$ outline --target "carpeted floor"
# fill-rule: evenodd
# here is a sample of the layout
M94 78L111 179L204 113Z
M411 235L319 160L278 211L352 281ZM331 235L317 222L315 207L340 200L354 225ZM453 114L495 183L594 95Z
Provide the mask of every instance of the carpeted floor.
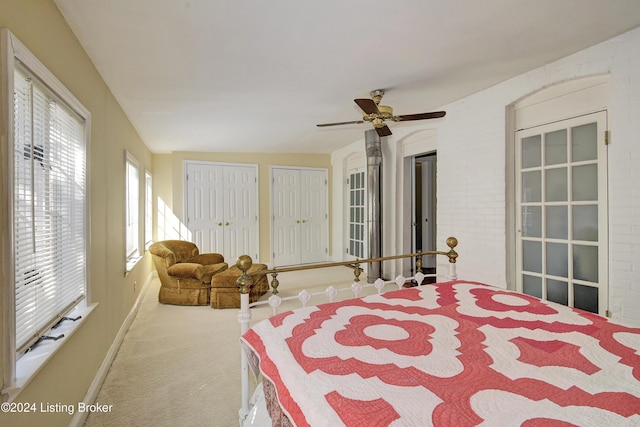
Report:
M161 305L157 300L159 281L155 278L147 288L137 315L125 337L98 395L97 403L113 406L110 412L89 414L84 426L203 426L230 427L238 425L238 410L240 406L239 325L237 321L237 309L213 309L207 306L183 306ZM329 285L348 287L353 281L351 270L344 267L323 269L322 275L312 270L280 274L280 297L295 295L301 290L318 291ZM266 306L252 309L254 323L269 316L270 308ZM281 311L299 306L296 301L283 304ZM350 297L346 291L341 299ZM370 288L364 294L376 291Z

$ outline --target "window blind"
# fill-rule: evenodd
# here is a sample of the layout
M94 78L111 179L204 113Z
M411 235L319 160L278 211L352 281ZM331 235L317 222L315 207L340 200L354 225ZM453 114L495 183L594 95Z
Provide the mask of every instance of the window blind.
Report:
M85 297L86 271L86 161L84 121L75 114L26 69L16 67L14 74L14 193L13 200L16 348L19 354L40 338L54 324Z

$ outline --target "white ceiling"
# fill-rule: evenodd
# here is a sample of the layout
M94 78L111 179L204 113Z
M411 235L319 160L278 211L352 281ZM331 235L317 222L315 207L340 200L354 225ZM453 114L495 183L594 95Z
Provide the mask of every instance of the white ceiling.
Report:
M386 89L383 104L393 105L395 115L428 112L497 83L640 26L640 1L628 0L284 0L54 0L145 143L154 152L187 151L284 152L327 153L363 137L370 124L317 128L318 123L359 120L361 112L352 99L367 97L372 89ZM391 130L408 124L390 123Z

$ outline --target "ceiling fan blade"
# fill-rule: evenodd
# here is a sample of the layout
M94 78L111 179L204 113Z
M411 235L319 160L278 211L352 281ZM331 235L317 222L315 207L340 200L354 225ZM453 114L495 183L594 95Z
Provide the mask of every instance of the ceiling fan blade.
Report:
M361 124L365 122L361 120L357 121L353 121L343 122L332 123L318 124L315 126L320 127L324 127L341 125L356 124Z
M384 126L376 128L375 129L379 136L382 137L389 136L393 134L387 125L384 125Z
M444 117L447 113L444 111L439 111L437 112L422 113L416 114L411 114L395 116L393 118L394 121L408 121L417 120L430 119Z
M377 106L375 102L371 99L355 99L354 101L366 114L370 114L379 113L378 107Z

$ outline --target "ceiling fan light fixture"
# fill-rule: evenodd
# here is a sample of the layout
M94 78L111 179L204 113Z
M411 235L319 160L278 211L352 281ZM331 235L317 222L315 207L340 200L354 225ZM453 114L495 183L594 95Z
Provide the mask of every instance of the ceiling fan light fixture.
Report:
M386 126L386 125L383 119L378 117L371 120L371 122L375 129L376 128L380 128Z
M354 101L360 108L363 112L363 122L345 122L318 124L317 127L323 127L355 123L370 122L376 130L380 136L388 136L392 134L385 122L387 120L391 120L395 122L402 121L409 121L431 119L443 117L446 113L443 111L427 113L409 114L394 116L392 107L379 104L384 94L383 90L378 89L370 92L371 99L355 99Z

